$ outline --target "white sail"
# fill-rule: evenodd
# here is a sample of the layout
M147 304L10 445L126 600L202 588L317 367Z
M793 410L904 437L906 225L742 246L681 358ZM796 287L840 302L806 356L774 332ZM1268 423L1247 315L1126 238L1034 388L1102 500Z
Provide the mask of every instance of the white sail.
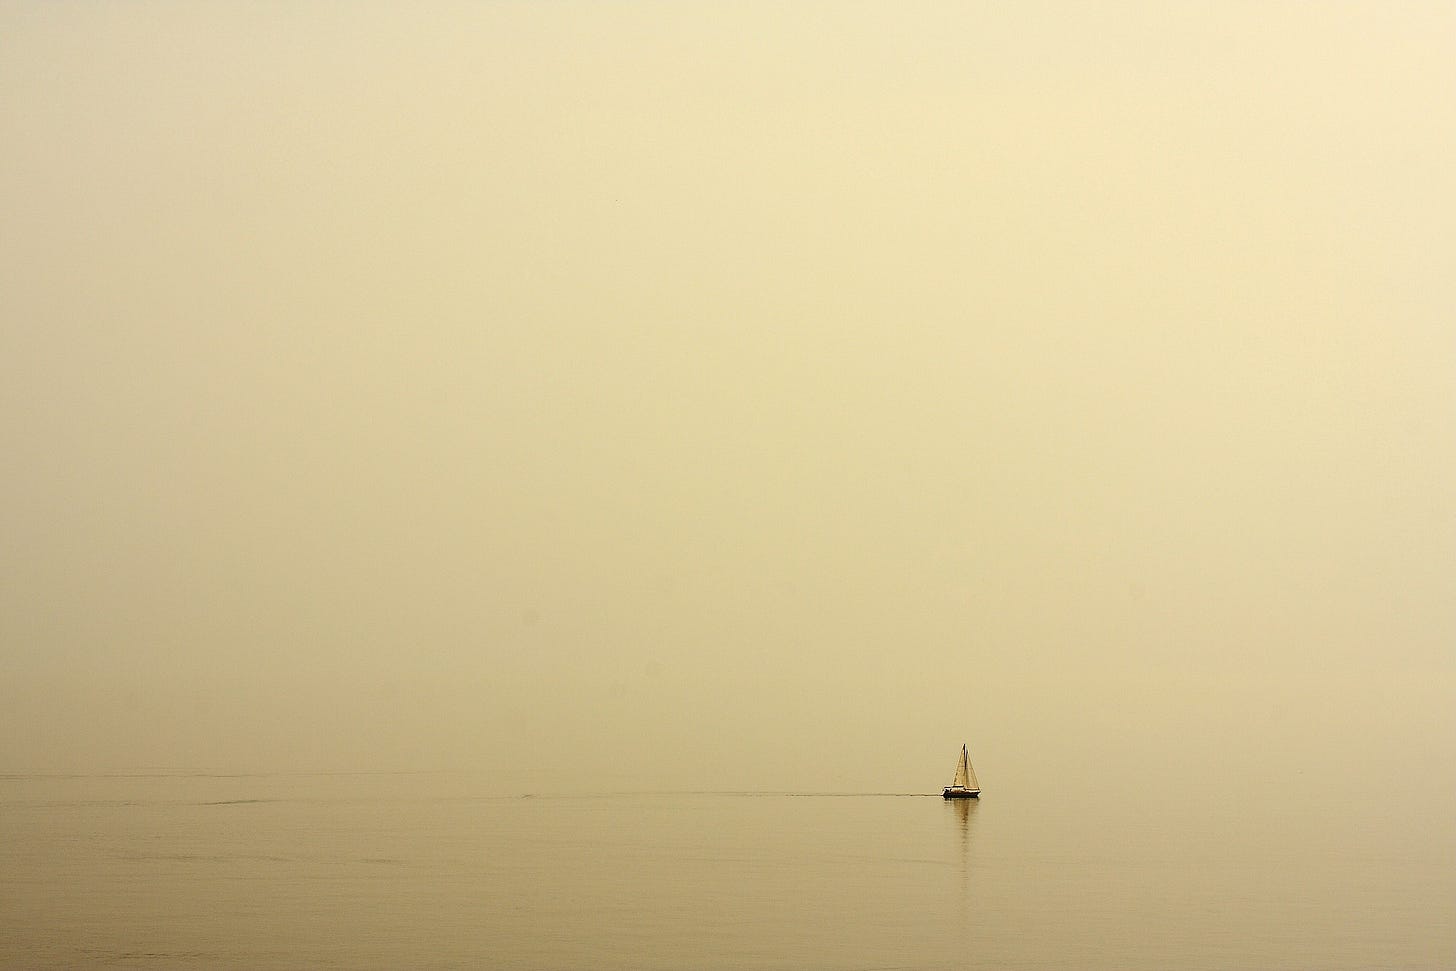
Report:
M967 747L963 746L962 754L957 765L954 779L951 788L979 792L979 785L969 759Z
M979 791L979 785L973 768L969 760L968 753L963 745L963 764L967 779L966 785L969 790Z

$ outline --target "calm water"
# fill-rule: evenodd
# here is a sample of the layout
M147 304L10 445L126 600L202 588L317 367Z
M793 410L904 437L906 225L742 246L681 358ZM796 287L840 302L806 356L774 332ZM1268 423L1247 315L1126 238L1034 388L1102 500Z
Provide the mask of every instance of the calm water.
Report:
M1456 966L1456 862L1450 821L1416 805L1388 806L1368 796L1308 793L1280 804L1237 793L1130 799L1108 793L990 788L978 804L919 795L643 794L591 797L497 797L467 776L0 776L0 964L6 967L70 967L933 968L1439 968Z

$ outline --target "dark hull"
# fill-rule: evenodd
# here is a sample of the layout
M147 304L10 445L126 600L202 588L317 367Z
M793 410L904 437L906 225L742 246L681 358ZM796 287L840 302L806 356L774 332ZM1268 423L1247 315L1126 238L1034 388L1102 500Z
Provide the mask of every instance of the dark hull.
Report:
M943 798L948 799L979 798L980 790L973 790L946 788L943 792Z

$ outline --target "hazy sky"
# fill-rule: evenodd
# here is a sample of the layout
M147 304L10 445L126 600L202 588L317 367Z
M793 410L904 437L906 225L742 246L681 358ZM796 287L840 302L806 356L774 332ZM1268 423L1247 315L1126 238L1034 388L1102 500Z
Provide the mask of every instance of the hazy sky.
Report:
M1456 8L1449 3L798 3L0 4L0 770L470 768L506 792L570 787L930 789L947 781L964 740L986 786L1105 773L1354 773L1390 784L1448 776L1456 740L1456 415Z

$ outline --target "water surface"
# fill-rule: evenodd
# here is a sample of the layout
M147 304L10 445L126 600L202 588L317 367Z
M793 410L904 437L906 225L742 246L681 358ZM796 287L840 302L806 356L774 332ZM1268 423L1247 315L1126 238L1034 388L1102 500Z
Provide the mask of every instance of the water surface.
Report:
M898 968L1435 968L1456 966L1456 869L1450 823L1366 796L1310 793L1282 804L1234 794L1128 799L1109 793L990 788L978 803L920 794L687 793L490 795L484 782L465 775L158 775L0 777L0 965L8 967L109 967Z

